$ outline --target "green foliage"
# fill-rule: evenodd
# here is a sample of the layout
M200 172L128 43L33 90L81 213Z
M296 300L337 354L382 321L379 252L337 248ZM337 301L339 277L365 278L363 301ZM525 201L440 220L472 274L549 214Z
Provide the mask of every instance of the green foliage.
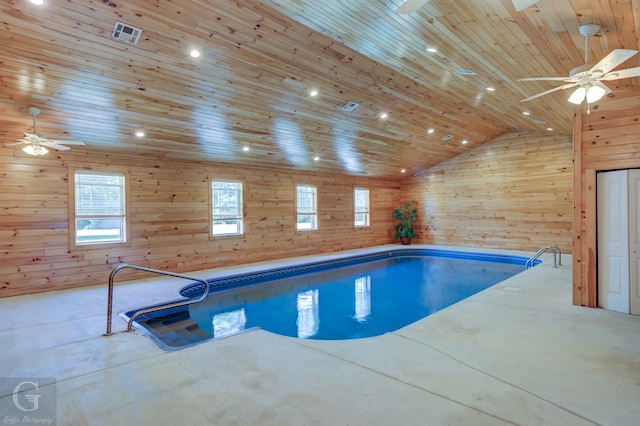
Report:
M400 206L396 207L393 211L392 218L397 221L395 228L395 233L394 240L397 240L403 237L413 238L417 235L416 226L418 216L417 203L414 199Z
M77 222L77 229L90 229L91 224L91 220L85 219L78 219Z

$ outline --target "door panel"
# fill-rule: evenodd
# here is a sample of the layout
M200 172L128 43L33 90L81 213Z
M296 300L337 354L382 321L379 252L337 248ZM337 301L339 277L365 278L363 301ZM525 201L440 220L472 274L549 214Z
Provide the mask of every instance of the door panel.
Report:
M598 306L611 310L626 313L630 313L629 280L629 249L628 190L628 170L601 173L597 174L597 198L598 278Z
M629 171L629 207L630 245L629 249L630 257L630 269L629 273L630 293L630 314L640 315L640 289L639 278L640 256L640 170L634 169Z

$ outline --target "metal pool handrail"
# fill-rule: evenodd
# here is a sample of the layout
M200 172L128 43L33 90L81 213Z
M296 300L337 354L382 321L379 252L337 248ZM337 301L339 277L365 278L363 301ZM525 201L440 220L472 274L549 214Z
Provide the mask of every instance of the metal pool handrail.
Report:
M199 302L205 299L209 292L209 284L206 280L199 278L181 274L139 266L127 264L120 264L113 269L109 277L108 290L107 325L105 336L109 336L114 333L111 332L112 314L112 308L114 285L114 277L122 269L128 268L169 276L200 282L204 284L204 293L198 298L178 301L139 310L130 316L127 327L127 331L131 331L133 322L138 316L148 313L157 311L191 304Z
M555 245L551 245L549 246L553 251L553 249L557 250L558 257L558 261L557 266L562 266L562 254L559 246ZM554 252L554 259L555 257L555 250Z
M529 258L525 264L525 269L529 269L529 268L534 266L535 260L548 250L553 251L554 257L554 269L558 266L562 266L561 259L561 251L558 245L550 245L541 248L530 258ZM557 262L556 255L558 255L558 260Z

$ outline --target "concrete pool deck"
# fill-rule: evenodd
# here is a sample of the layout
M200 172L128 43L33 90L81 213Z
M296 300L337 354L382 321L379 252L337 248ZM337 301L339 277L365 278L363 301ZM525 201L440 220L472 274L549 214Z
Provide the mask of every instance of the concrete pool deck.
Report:
M258 330L172 352L164 351L138 331L103 337L106 323L106 284L101 286L0 299L0 378L48 378L56 387L57 424L64 425L179 425L200 424L231 425L580 425L637 425L640 418L640 317L571 305L571 256L562 256L563 266L554 269L550 254L544 263L402 329L377 337L344 341L299 340ZM162 300L186 283L164 278L117 284L114 299L115 313ZM11 393L0 394L0 415L14 406ZM126 323L115 315L114 330L124 330Z

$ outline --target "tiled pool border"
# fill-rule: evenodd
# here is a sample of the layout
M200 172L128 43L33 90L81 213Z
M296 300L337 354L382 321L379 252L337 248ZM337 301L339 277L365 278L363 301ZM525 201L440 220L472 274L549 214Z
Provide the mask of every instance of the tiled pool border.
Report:
M295 266L286 266L259 271L236 274L227 277L207 280L210 288L210 293L248 285L256 284L275 279L280 279L307 273L363 263L392 257L409 256L430 256L483 261L509 264L524 265L529 258L519 255L515 255L436 249L423 248L423 249L393 249L375 253L351 256L331 260L317 261ZM191 298L198 297L204 289L204 284L195 283L183 287L179 293L184 297ZM536 265L541 262L538 258L535 263Z

